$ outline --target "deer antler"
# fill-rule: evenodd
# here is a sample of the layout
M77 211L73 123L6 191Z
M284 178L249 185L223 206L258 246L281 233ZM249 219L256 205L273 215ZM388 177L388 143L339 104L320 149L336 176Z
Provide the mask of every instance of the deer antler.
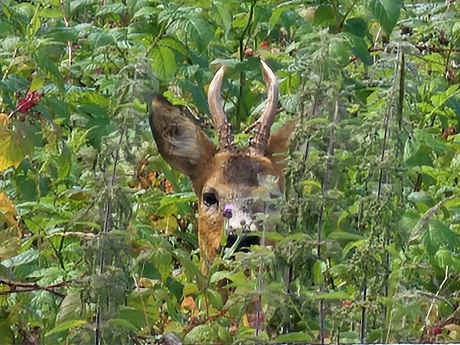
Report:
M266 105L262 114L254 124L254 136L249 139L249 147L253 150L250 150L251 154L258 155L263 155L267 146L271 127L274 121L277 111L279 95L279 91L277 78L275 74L265 62L261 60L263 71L263 75L267 88L267 96Z
M215 75L213 79L210 84L208 92L208 102L210 109L211 114L213 118L218 134L220 150L225 151L232 151L234 147L233 136L231 130L231 125L228 121L222 105L221 92L223 77L225 72L225 68L226 67L222 66Z

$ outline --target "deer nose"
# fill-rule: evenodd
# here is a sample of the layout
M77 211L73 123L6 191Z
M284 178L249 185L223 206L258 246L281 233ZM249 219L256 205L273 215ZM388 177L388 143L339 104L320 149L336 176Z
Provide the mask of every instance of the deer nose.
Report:
M230 219L233 215L233 206L231 205L225 205L223 213L223 216L228 219Z

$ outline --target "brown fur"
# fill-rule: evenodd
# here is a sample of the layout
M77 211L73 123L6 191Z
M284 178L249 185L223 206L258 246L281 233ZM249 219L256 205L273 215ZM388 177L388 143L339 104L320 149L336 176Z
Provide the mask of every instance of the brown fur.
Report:
M245 199L253 196L253 192L260 184L264 177L271 176L278 178L278 193L284 189L284 180L282 174L284 156L279 154L286 151L289 139L295 127L295 121L290 121L270 136L265 155L255 155L249 150L241 150L237 152L220 152L198 126L185 116L179 107L173 106L162 95L156 95L149 106L150 124L159 152L171 166L190 177L196 194L198 198L198 235L202 270L205 274L217 254L221 244L224 226L223 208L229 204L239 206ZM202 199L204 193L214 193L218 199L217 204L212 206L206 205ZM242 214L247 210L236 210Z

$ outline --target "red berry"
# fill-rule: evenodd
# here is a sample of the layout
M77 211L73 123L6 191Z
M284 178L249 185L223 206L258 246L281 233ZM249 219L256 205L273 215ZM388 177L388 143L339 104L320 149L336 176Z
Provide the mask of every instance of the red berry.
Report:
M260 44L260 48L269 48L269 43L266 41L262 41Z
M442 329L441 327L437 326L438 327L434 327L433 330L433 335L436 335L434 336L441 334L443 330Z
M252 48L247 48L245 51L245 57L253 57L254 53Z
M345 300L343 301L342 302L342 307L350 307L353 303L353 302L349 300Z

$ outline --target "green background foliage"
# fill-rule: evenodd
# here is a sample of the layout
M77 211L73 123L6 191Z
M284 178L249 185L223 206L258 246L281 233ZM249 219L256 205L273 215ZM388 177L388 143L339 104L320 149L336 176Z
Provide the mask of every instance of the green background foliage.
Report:
M0 0L0 10L0 334L1 344L147 344L169 336L188 344L308 341L348 342L459 341L460 241L459 142L457 132L459 124L460 5L454 2L379 0L276 1L188 0L177 1L143 0L46 0L26 1ZM195 199L189 180L172 169L157 154L148 125L145 102L155 92L161 92L176 104L187 105L191 117L213 137L205 91L218 66L228 66L223 91L225 107L241 145L249 140L245 131L259 114L265 91L259 61L262 57L279 76L282 108L274 128L292 118L299 118L287 169L286 202L281 206L283 223L271 237L278 240L275 248L255 247L249 252L221 257L206 277L200 272L197 245ZM254 333L244 318L253 297L261 297L267 329ZM35 91L44 94L28 111L18 111L17 106ZM223 298L220 283L225 277L230 283L229 297ZM264 273L258 271L263 261Z

